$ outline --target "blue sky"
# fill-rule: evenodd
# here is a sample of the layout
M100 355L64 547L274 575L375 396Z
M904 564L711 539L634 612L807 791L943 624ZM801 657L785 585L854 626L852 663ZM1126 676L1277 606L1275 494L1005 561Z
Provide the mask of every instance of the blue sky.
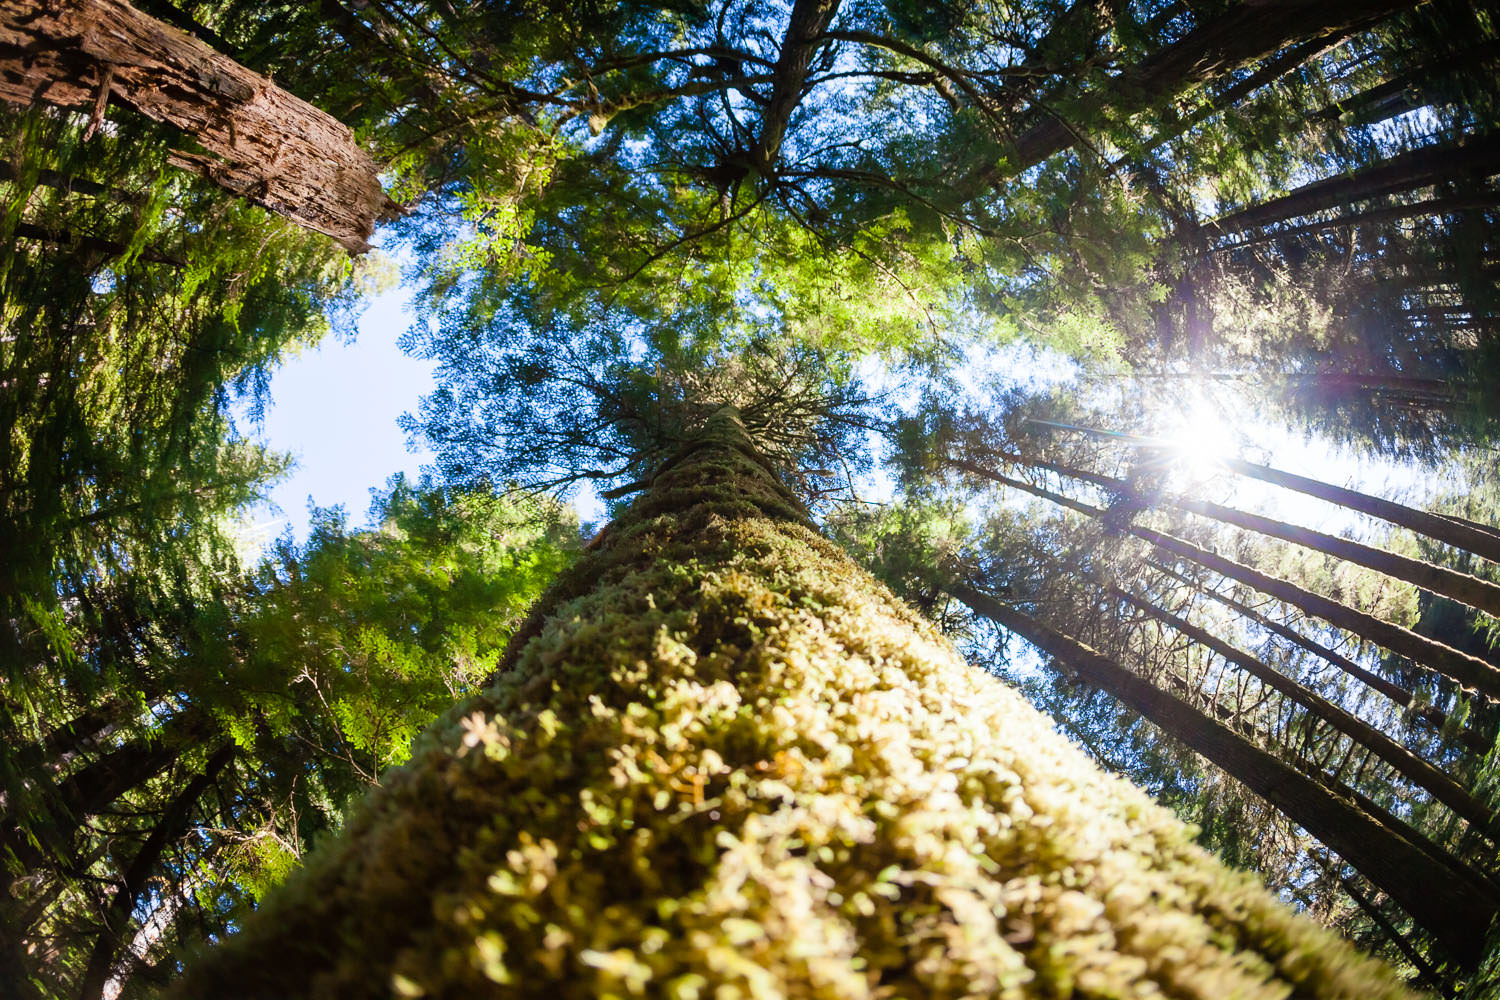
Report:
M372 488L382 487L389 476L401 470L415 475L431 455L409 451L396 419L417 407L420 397L432 388L433 363L406 357L395 344L410 323L410 290L399 285L371 298L359 321L357 337L350 343L329 335L320 345L287 361L273 376L264 420L259 426L243 423L244 432L274 450L291 453L297 461L289 477L271 491L270 500L279 510L256 510L252 520L256 541L264 542L290 525L299 541L306 538L309 500L323 507L342 505L355 525L364 525Z

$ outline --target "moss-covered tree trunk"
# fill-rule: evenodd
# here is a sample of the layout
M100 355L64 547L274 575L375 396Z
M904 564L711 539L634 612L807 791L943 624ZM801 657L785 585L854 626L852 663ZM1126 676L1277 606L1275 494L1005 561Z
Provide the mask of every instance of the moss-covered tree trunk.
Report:
M357 814L341 840L327 847L231 941L189 968L177 996L956 996L1395 997L1402 993L1390 976L1193 846L1189 830L1133 787L1099 771L1012 691L965 665L935 632L816 533L799 505L752 450L733 411L721 411L564 579L519 636L510 667L487 692L457 707Z

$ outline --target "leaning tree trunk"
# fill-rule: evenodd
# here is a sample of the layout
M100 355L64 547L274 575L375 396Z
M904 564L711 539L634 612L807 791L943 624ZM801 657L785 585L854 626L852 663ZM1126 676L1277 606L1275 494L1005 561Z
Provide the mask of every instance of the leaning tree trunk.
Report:
M802 509L753 450L734 411L721 410L571 571L518 634L515 662L489 690L455 708L418 746L412 763L375 791L345 831L224 945L187 971L176 996L891 996L1038 996L1080 991L1187 997L1400 996L1392 978L1193 845L1187 828L1128 784L1103 774L1012 691L963 663L937 633L815 532Z
M1500 135L1483 135L1457 143L1426 147L1399 154L1346 175L1340 175L1309 183L1283 196L1263 202L1204 224L1201 228L1205 235L1217 237L1277 223L1376 197L1407 192L1437 184L1446 179L1471 176L1482 180L1500 171Z
M1390 680L1365 668L1348 657L1235 599L1214 589L1203 586L1189 575L1158 562L1148 560L1147 565L1179 580L1234 611L1256 625L1284 639L1333 666L1386 697L1439 732L1445 731L1449 725L1449 716L1434 705L1421 703L1413 692ZM1470 752L1483 755L1488 753L1494 741L1473 729L1462 726L1454 735Z
M1111 595L1185 636L1303 707L1308 713L1367 749L1399 774L1493 840L1500 834L1494 810L1447 774L1380 730L1314 692L1299 682L1184 618L1120 588L1110 588Z
M1227 772L1338 853L1395 900L1460 960L1473 967L1484 954L1485 931L1500 910L1500 902L1475 882L1454 877L1453 870L1355 804L1340 798L1313 778L1254 745L1183 700L1155 686L1091 648L964 584L954 583L944 588L977 613L1011 630L1090 683L1096 685Z
M1450 678L1464 688L1478 692L1493 700L1500 700L1500 667L1417 633L1238 562L1171 535L1141 525L1125 524L1119 529L1154 545L1160 550L1258 590ZM1028 482L986 470L977 473L995 482L1026 492L1090 517L1102 518L1109 512Z
M171 842L185 833L193 810L201 798L233 758L236 746L230 744L218 749L211 755L200 774L195 775L167 806L125 871L103 916L103 925L92 949L79 989L80 1000L91 1000L102 995L121 943L132 924L132 916L163 854Z
M1277 538L1375 571L1491 615L1500 617L1500 585L1479 577L1333 535L1207 501L1163 493L1153 497L1144 496L1129 481L1047 461L1001 452L994 456L1010 462L1053 471L1061 475L1093 484L1144 509L1154 506L1187 511L1266 536ZM983 468L965 460L951 460L951 464L972 472Z
M1493 531L1449 516L1427 512L1388 500L1283 471L1237 459L1226 459L1225 464L1233 472L1288 489L1380 519L1495 562L1500 563L1500 538Z
M1196 26L1184 36L1117 74L1108 86L1082 96L1071 116L1086 129L1102 116L1121 121L1197 87L1265 59L1269 59L1290 46L1316 41L1309 54L1416 4L1413 0L1332 0L1322 3L1266 4L1243 1ZM1079 139L1079 125L1045 107L1037 109L1025 129L1014 138L1003 166L989 165L958 184L960 191L976 190L975 181L991 186L1072 147Z
M1236 458L1218 459L1231 472L1300 493L1380 519L1500 564L1500 529L1451 515L1432 513L1361 492ZM1097 439L1135 446L1160 448L1160 441L1121 432L1034 419L1028 422L1081 433ZM997 457L1012 459L1007 453L996 453ZM1015 460L1030 461L1015 455Z
M93 112L92 130L98 128L108 102L125 105L152 119L174 125L197 141L209 154L173 153L172 162L305 228L327 234L352 252L364 252L376 223L397 209L381 188L377 166L342 123L182 31L148 17L120 0L68 0L46 3L0 0L0 99L23 105L42 103Z

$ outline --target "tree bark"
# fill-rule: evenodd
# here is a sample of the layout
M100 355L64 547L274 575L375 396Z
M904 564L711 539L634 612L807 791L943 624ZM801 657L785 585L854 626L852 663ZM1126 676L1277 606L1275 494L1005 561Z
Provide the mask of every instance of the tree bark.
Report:
M936 632L827 543L749 440L734 410L722 410L550 592L520 632L513 666L487 691L454 710L317 858L178 984L175 996L406 995L896 995L934 997L1063 992L1085 982L1118 992L1212 998L1239 993L1390 996L1395 988L1345 949L1188 843L1186 827L1124 783L1102 774L1013 692L963 663Z
M175 153L172 162L305 228L328 235L353 253L364 252L376 223L392 217L397 208L380 187L377 164L356 143L348 127L187 34L144 15L121 0L55 0L49 3L0 0L0 98L20 106L42 103L94 112L91 128L97 128L108 102L130 107L149 118L176 126L197 141L209 154Z
M1442 731L1448 725L1448 715L1435 706L1418 704L1415 694L1389 679L1367 669L1348 657L1231 597L1216 590L1202 587L1194 580L1177 570L1155 562L1148 562L1153 568L1170 575L1191 586L1261 627L1307 651L1385 696L1436 730ZM1465 727L1456 736L1470 752L1482 755L1488 753L1494 741L1471 729Z
M771 176L789 126L791 116L801 102L803 90L812 60L820 47L822 34L831 23L839 6L839 0L796 0L791 11L788 25L775 68L772 92L762 119L761 130L751 157L752 166L763 176Z
M1225 465L1233 472L1339 505L1388 522L1500 564L1500 538L1487 529L1443 515L1431 513L1363 493L1283 471L1237 459L1225 459Z
M1237 3L1224 13L1196 27L1184 37L1123 72L1105 91L1084 98L1082 116L1102 115L1122 120L1167 98L1274 55L1284 48L1317 38L1324 45L1374 24L1395 12L1416 5L1410 0L1342 0L1328 3ZM1078 140L1073 127L1055 114L1039 111L1036 122L1016 139L1003 173L993 168L984 172L983 179L990 184L1015 175L1072 146Z
M1422 147L1360 169L1352 174L1328 178L1305 185L1285 195L1220 218L1204 225L1203 230L1211 236L1222 236L1305 216L1317 212L1381 196L1406 192L1432 185L1444 179L1466 176L1483 179L1500 171L1500 134L1488 134L1457 143Z
M1486 930L1500 908L1500 903L1478 887L1453 877L1450 870L1354 805L1335 796L1327 788L1219 724L1188 703L1156 687L1083 644L966 585L955 582L949 591L980 615L992 619L1048 654L1069 670L1106 691L1236 778L1338 853L1395 900L1462 961L1473 965L1483 957Z

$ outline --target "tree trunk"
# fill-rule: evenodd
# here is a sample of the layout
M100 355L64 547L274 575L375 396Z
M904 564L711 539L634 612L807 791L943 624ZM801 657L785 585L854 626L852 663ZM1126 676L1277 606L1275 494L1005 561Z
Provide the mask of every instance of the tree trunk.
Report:
M1317 38L1324 46L1375 23L1397 11L1416 5L1409 0L1341 0L1323 3L1236 3L1227 11L1193 29L1187 35L1120 74L1108 90L1084 99L1085 113L1123 119L1176 95L1276 54L1286 47ZM1005 166L1005 176L1013 176L1072 146L1077 140L1074 126L1053 114L1042 113L1040 120L1018 137ZM990 170L985 178L992 183L1002 178L998 170Z
M772 92L762 119L761 130L751 155L751 165L763 176L772 176L793 113L800 104L807 76L813 59L822 43L821 37L834 18L839 6L839 0L796 0L792 7L787 28L775 67Z
M1500 564L1500 530L1447 515L1431 513L1360 492L1235 458L1219 460L1232 472L1342 506L1415 532ZM1036 424L1079 432L1096 438L1134 446L1159 447L1159 442L1123 433L1045 421L1030 421Z
M127 106L152 119L174 125L195 139L210 154L175 153L173 162L305 228L327 234L353 253L364 252L376 223L392 216L396 208L380 187L377 164L356 143L348 127L183 32L144 15L121 0L70 0L43 4L21 0L0 0L0 98L19 105L43 103L74 109L93 109L92 129L98 127L108 101Z
M1448 716L1436 706L1418 704L1415 694L1387 678L1368 670L1350 658L1227 595L1206 587L1177 570L1149 560L1150 567L1175 577L1243 616L1248 620L1307 651L1385 696L1437 730L1442 731L1448 724ZM1456 735L1471 752L1482 755L1487 754L1494 742L1473 729L1464 728Z
M1305 185L1285 195L1253 206L1206 224L1204 230L1215 237L1305 216L1309 214L1372 198L1428 187L1444 179L1468 176L1483 179L1500 171L1500 134L1489 134L1458 143L1422 147L1363 168L1351 174L1332 177Z
M161 857L170 842L185 832L192 809L234 756L234 744L219 749L210 757L202 773L195 776L170 803L137 852L126 870L104 915L104 925L91 952L78 994L80 1000L96 1000L101 997L121 942L132 919L132 913Z
M1163 495L1148 498L1139 493L1128 481L1037 459L1003 453L996 457L1048 470L1095 485L1147 508L1158 502L1162 506L1191 512L1250 531L1276 538L1372 569L1394 579L1401 580L1436 595L1449 598L1472 608L1500 617L1500 585L1478 577L1332 535L1207 501ZM974 464L964 461L959 466L973 472Z
M1395 900L1461 960L1472 965L1484 955L1485 930L1500 909L1500 902L1467 881L1454 878L1450 870L1353 804L1338 797L1313 779L1245 740L1184 701L1156 687L1083 644L966 585L954 583L949 591L974 611L1003 625L1090 683L1095 684L1233 776L1338 853Z
M1012 691L963 663L937 633L815 532L803 510L754 450L734 410L722 409L552 590L518 635L513 667L426 736L409 767L389 777L334 842L178 983L175 996L518 996L949 996L1065 993L1073 989L1186 997L1400 995L1390 979L1189 843L1189 830L1126 784L1103 774Z
M1500 586L1490 581L1420 560L1382 550L1346 539L1202 500L1165 498L1169 506L1189 511L1254 532L1279 539L1372 569L1389 577L1407 582L1419 588L1495 616L1500 616ZM1129 491L1129 486L1121 481L1121 488Z
M1367 494L1237 459L1225 459L1225 465L1233 472L1324 500L1394 524L1494 562L1500 563L1500 537L1489 527L1470 523L1458 518L1424 511Z
M1179 616L1119 588L1111 588L1112 595L1176 630L1305 708L1309 713L1368 749L1403 777L1493 839L1498 831L1494 812L1449 776L1388 736L1254 657Z
M1247 585L1446 676L1461 686L1500 701L1500 669L1485 661L1390 622L1309 591L1290 582L1259 571L1168 534L1139 525L1125 524L1120 529L1190 562ZM1041 487L973 466L976 474L1053 502L1091 517L1100 518L1108 512Z

